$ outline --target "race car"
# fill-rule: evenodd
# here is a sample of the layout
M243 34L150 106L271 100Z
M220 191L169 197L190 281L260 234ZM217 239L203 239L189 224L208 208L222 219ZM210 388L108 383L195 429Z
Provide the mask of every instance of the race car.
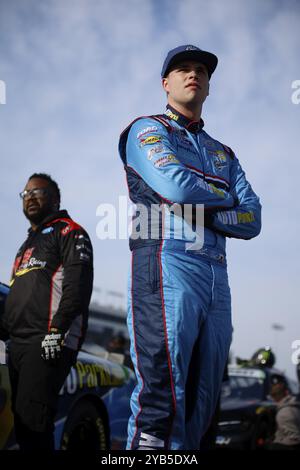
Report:
M120 449L125 448L127 433L127 424L130 414L130 397L135 384L135 377L133 371L121 363L119 355L109 354L101 348L96 349L94 344L86 342L79 353L76 364L72 368L60 392L59 406L55 421L55 446L56 450L96 451L110 449ZM5 360L5 344L0 341L0 449L17 449L13 427L13 417L10 405L10 390L8 370ZM4 304L9 288L0 282L0 315Z
M221 408L216 441L217 448L247 449L254 450L267 448L275 430L275 419L276 405L269 395L272 375L283 376L288 383L291 383L281 372L272 367L252 366L237 366L228 366L228 380L222 384L221 401ZM292 385L290 385L291 391L294 392Z

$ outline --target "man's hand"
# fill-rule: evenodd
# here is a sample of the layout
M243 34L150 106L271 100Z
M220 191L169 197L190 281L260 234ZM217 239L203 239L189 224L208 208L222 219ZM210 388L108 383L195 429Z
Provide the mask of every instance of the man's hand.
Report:
M55 328L51 328L50 333L46 335L42 341L41 346L41 357L46 361L54 361L59 359L61 352L64 340L64 334L60 332Z

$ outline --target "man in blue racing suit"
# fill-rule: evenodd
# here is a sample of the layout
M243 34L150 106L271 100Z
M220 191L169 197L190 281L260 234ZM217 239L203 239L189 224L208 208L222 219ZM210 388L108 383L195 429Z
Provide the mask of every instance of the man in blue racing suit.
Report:
M157 449L198 449L201 437L205 432L215 409L232 336L230 291L227 278L225 243L227 237L250 239L258 235L261 228L261 208L259 200L248 182L237 158L231 149L208 135L203 129L204 124L201 118L202 106L209 92L209 80L217 65L217 56L193 46L180 46L169 52L162 69L162 85L167 94L168 103L166 112L162 115L137 118L121 135L119 149L125 168L130 198L136 205L130 242L132 253L131 273L129 287L128 326L131 338L131 354L137 378L137 385L131 397L132 416L129 421L127 448L144 450Z

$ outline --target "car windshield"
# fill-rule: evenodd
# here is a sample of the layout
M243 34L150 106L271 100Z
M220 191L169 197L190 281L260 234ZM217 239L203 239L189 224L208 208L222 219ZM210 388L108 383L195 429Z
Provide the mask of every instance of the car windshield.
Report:
M254 377L238 375L230 375L229 380L222 385L222 398L239 399L244 399L248 400L255 399L263 399L264 393L264 379L260 377Z

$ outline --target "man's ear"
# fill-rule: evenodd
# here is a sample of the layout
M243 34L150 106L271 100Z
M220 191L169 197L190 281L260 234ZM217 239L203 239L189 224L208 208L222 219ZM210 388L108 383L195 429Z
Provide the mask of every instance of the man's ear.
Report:
M207 95L208 97L209 95L210 83L208 81Z
M168 79L169 78L163 78L162 81L162 85L165 92L167 93L169 92Z
M53 209L57 211L58 209L59 211L60 204L57 198L55 197L53 197L52 200L52 205Z

